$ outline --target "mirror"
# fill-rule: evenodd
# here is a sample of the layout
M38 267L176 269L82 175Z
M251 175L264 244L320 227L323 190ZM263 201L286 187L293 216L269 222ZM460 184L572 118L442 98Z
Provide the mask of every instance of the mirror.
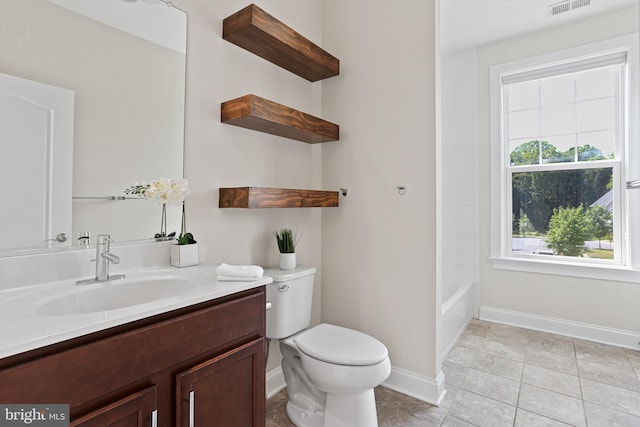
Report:
M183 162L187 15L164 0L3 0L0 4L0 99L0 112L11 118L0 123L0 177L12 183L12 196L0 206L0 222L4 230L12 230L0 245L0 256L65 249L77 245L80 233L90 232L92 244L98 234L110 234L116 243L151 238L160 231L162 208L154 202L125 196L125 190L139 182L160 178L182 178ZM180 207L167 206L167 232L180 231ZM49 102L51 91L63 100L53 106ZM25 97L17 88L37 97ZM43 92L47 101L39 100Z

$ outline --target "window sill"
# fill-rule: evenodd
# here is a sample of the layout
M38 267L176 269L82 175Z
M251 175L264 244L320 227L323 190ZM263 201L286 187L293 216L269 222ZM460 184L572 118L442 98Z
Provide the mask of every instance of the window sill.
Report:
M613 281L630 282L635 282L640 283L640 270L633 269L621 266L611 265L588 265L575 263L533 259L509 258L490 258L495 269L537 273L576 277Z

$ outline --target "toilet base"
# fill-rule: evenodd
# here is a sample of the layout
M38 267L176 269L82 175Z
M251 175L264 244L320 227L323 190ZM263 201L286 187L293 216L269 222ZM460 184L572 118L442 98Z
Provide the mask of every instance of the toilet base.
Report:
M324 416L324 427L377 427L378 425L374 390L370 389L361 393L353 394L327 394L326 406Z
M388 358L375 365L359 366L350 366L330 364L310 358L298 350L293 337L280 341L280 348L282 356L282 369L287 387L289 400L286 407L287 416L298 427L378 427L374 388L390 375L390 362ZM311 379L313 374L315 382Z
M378 427L374 390L368 390L362 393L346 395L327 395L326 407L324 413L311 411L307 408L301 408L291 401L287 401L286 412L292 423L298 427Z
M293 424L298 427L324 427L324 414L317 412L312 412L308 410L303 409L296 405L289 399L286 406L286 412L288 417Z

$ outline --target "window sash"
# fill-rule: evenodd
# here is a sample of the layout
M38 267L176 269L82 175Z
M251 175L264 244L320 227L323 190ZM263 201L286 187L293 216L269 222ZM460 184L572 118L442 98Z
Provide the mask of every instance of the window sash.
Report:
M501 77L501 85L506 85L567 74L615 65L624 65L627 61L627 51L613 51L615 52L597 54L584 57L526 69L517 71L512 73L504 73Z
M568 262L590 264L626 265L627 261L627 241L624 237L626 228L622 221L623 203L622 197L621 162L617 160L603 160L599 161L574 163L560 163L536 165L510 166L506 168L507 179L505 179L505 192L507 196L502 217L502 228L504 235L502 256L507 258L526 259L543 259L549 262ZM513 252L513 232L511 224L511 218L513 210L512 185L512 178L514 173L581 170L611 168L613 172L613 203L614 207L613 214L613 250L614 256L613 260L605 260L554 255L553 258L543 255Z
M625 79L627 55L627 51L617 51L613 53L589 55L591 56L526 69L510 73L505 73L500 76L501 104L500 112L501 130L501 143L504 195L501 219L501 233L500 253L503 258L544 260L544 262L559 263L572 263L588 265L596 265L600 264L626 266L629 261L628 250L629 252L628 239L625 239L626 224L623 224L624 212L622 168L624 140L626 135L624 122L626 93ZM619 66L616 81L616 109L614 159L590 161L577 161L577 143L576 147L576 157L573 162L542 163L530 165L511 165L511 153L509 136L509 85L517 83L564 75L609 66ZM593 169L611 167L613 171L614 208L613 212L614 260L604 260L554 255L552 258L544 255L513 252L513 231L511 222L513 205L512 180L514 173ZM539 135L532 138L542 140Z
M605 66L618 66L615 83L617 90L614 97L616 102L615 111L615 129L608 129L592 130L585 132L577 132L554 135L551 136L572 135L577 135L606 130L615 130L616 134L614 144L614 151L616 159L620 159L624 152L625 141L627 136L625 130L626 96L627 87L625 76L628 71L626 62L622 63L612 63ZM510 137L510 130L509 115L512 111L509 108L509 85L516 82L505 83L503 74L501 77L501 110L500 118L502 131L501 136L501 142L503 157L503 165L510 166L510 151L509 147ZM565 62L563 67L551 65L547 68L539 68L540 74L544 71L548 71L547 75L540 77L533 77L519 82L531 81L546 77L554 77L575 72L577 71L569 71L567 67L574 62ZM542 130L538 128L538 135L531 135L529 139L533 139L544 140ZM627 55L626 50L615 54L626 61ZM589 58L594 64L598 64L598 56ZM576 61L582 68L588 64L580 61ZM593 68L583 68L578 71L586 71ZM527 72L515 73L514 75L527 74ZM537 111L542 111L542 107L538 106ZM579 102L575 100L571 105L575 105ZM577 143L575 157L577 162ZM550 70L556 70L554 75Z

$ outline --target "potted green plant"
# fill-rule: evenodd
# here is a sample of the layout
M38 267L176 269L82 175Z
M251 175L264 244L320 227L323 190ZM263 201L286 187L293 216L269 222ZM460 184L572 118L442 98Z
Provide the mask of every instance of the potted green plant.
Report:
M300 237L289 228L282 228L274 232L277 242L280 255L279 264L279 268L283 270L288 270L295 269L296 265L296 256L295 249Z

